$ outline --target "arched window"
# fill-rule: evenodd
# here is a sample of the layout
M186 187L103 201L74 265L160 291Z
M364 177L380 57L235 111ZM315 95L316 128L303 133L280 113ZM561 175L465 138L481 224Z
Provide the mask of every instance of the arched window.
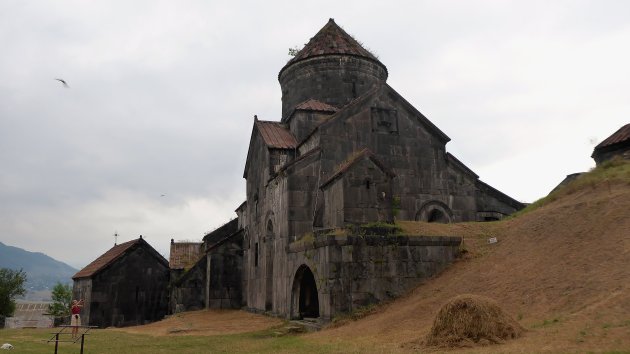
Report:
M266 232L266 236L270 238L273 238L274 235L273 224L271 219L269 219L267 223Z

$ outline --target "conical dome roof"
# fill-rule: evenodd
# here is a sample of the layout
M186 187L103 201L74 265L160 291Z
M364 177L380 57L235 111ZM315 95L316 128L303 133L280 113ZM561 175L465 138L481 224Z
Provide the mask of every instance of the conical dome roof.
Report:
M299 61L318 56L329 55L349 55L362 57L376 62L385 67L373 54L361 46L362 45L335 23L334 19L330 18L328 22L320 30L281 70L280 74L289 66Z
M281 69L278 78L282 92L282 119L287 119L298 104L311 99L324 103L338 109L368 91L374 86L385 83L388 75L386 67L371 53L335 23L332 18L309 41L302 50Z

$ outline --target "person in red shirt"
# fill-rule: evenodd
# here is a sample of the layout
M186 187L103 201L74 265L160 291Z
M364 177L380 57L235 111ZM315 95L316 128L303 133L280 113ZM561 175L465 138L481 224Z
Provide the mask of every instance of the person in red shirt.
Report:
M83 306L83 301L82 299L80 300L73 300L71 308L71 319L72 333L72 337L75 338L78 336L78 327L81 326L81 322L80 315L81 309Z

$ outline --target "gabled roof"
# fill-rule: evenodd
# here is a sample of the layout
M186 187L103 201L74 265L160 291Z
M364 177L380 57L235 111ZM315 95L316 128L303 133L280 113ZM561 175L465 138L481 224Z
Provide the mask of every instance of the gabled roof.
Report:
M315 99L309 99L297 105L296 105L288 116L282 118L282 123L288 124L291 119L297 111L305 111L318 112L326 114L332 114L336 113L339 109L333 106L317 100Z
M386 69L384 65L371 53L367 50L357 41L334 22L334 19L331 18L320 30L281 70L279 76L289 66L297 62L313 57L327 55L347 55L363 57L378 63L382 65Z
M478 179L476 183L477 188L488 194L489 194L503 202L509 205L518 210L522 209L525 205L502 192L498 190L484 182Z
M294 135L280 122L264 121L256 120L255 124L264 142L269 148L288 149L294 149L297 145L297 141Z
M254 124L252 130L243 176L245 178L247 178L247 173L252 149L253 139L257 131L259 133L264 144L271 149L295 149L298 144L297 140L293 134L287 129L285 125L280 122L258 120L256 116L254 116Z
M333 114L330 118L318 126L310 133L300 143L304 142L319 129L333 123L335 121L341 117L343 117L346 112L350 111L354 108L362 105L383 90L395 97L401 104L405 108L412 112L424 127L438 138L445 144L450 141L450 138L403 97L388 84L384 84L375 86L340 109L337 113Z
M74 275L72 279L91 277L113 263L124 255L129 250L134 246L143 244L149 247L160 261L166 265L168 265L168 261L167 261L145 241L141 237L118 245L116 245L89 264Z
M295 159L289 162L281 167L276 174L276 176L280 175L282 173L281 172L285 171L312 156L321 151L321 147L317 146Z
M453 164L453 166L457 167L464 172L472 176L476 179L480 177L475 173L458 159L453 155L449 152L446 153L448 162Z
M223 244L229 240L239 235L243 235L243 234L245 230L242 228L237 230L231 234L221 239L220 239L208 247L207 251L209 252Z
M609 146L628 141L630 141L630 123L623 126L610 136L596 146L593 150L598 150Z
M320 101L313 99L309 99L299 104L295 108L295 110L316 111L327 112L336 112L339 110L335 107Z
M203 238L204 242L206 246L206 250L219 241L225 237L230 235L238 230L238 218L235 218L226 223L213 231L207 234Z
M73 279L85 277L89 277L93 275L108 265L112 263L126 252L126 251L139 242L140 239L136 239L117 245L116 245L79 271L72 277Z
M393 178L396 176L394 172L385 166L383 162L378 159L374 153L367 148L365 148L355 153L338 167L331 177L321 184L320 188L323 188L344 174L353 166L358 162L366 158L372 161L380 170L386 174L391 178Z
M234 210L235 212L240 210L244 208L247 204L247 200L246 200L243 202Z

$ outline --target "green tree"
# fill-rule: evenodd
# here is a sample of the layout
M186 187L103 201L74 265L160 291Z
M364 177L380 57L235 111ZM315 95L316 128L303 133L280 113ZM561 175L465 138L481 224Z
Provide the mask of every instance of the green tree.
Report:
M70 306L72 299L72 288L70 285L59 282L53 287L51 295L53 303L48 306L48 312L52 315L59 317L65 316L70 314Z
M0 268L0 317L8 317L12 315L15 310L15 303L14 298L17 296L24 295L25 293L24 283L26 282L26 274L22 269L18 270L14 270L5 268Z

